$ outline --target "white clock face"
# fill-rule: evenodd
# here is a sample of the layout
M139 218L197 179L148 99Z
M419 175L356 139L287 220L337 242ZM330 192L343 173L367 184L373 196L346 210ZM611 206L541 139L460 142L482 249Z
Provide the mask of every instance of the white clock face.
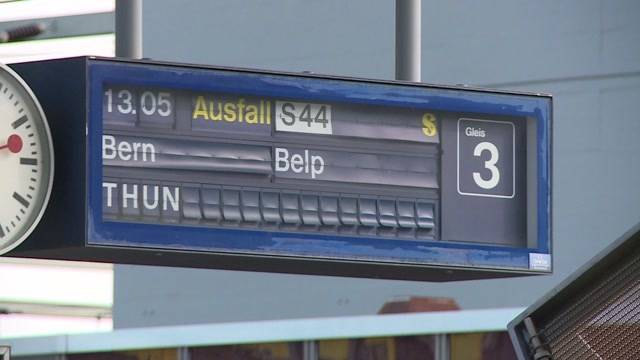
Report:
M12 70L0 64L0 254L8 252L27 238L39 221L45 209L49 198L53 176L53 152L51 138L46 120L39 104L28 87Z

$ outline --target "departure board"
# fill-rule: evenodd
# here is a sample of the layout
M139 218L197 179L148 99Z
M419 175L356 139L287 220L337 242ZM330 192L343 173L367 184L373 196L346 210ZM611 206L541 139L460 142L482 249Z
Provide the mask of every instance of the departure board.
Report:
M530 96L422 87L341 79L212 70L193 70L180 73L170 67L144 68L119 66L125 70L121 76L103 76L92 90L101 92L92 96L99 104L100 172L101 222L151 225L162 234L162 228L198 230L202 241L192 248L227 252L226 243L242 244L243 238L281 237L296 242L296 252L286 247L275 250L277 254L309 256L305 243L322 247L332 243L358 244L362 241L420 249L433 245L452 251L469 245L494 247L498 252L509 248L529 251L526 268L550 271L550 255L540 250L540 241L548 243L548 236L541 224L540 202L546 202L539 179L545 164L541 156L540 132L546 128L540 111L549 111L537 106L549 99ZM139 81L125 74L137 70L147 74ZM183 239L174 244L177 249L194 245ZM177 79L161 81L166 74Z
M49 118L56 147L56 177L50 214L43 222L54 231L64 231L67 250L55 251L56 257L104 261L330 275L444 280L550 273L551 265L551 97L546 95L316 75L101 58L81 58L25 64L17 67L33 87ZM60 244L41 244L47 257ZM66 222L83 224L60 228Z

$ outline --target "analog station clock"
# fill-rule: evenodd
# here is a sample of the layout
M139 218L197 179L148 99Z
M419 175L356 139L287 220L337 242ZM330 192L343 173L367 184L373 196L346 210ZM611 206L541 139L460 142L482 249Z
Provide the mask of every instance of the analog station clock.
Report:
M47 121L40 105L32 92L23 80L7 66L0 64L0 255L12 250L26 239L38 224L46 208L51 192L54 170L52 141Z

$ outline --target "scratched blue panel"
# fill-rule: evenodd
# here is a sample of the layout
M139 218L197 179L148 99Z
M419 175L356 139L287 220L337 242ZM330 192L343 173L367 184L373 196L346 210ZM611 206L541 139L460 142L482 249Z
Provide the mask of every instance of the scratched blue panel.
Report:
M304 77L170 66L132 64L107 61L91 61L89 67L89 131L88 144L89 160L88 243L94 245L103 245L248 254L276 255L399 263L529 270L529 253L550 254L550 139L551 103L550 98L453 89L434 88ZM102 164L101 151L103 82L125 85L155 87L298 99L410 107L446 111L459 111L535 118L537 122L538 194L538 243L536 248L516 248L446 242L408 241L373 238L302 234L249 230L217 229L183 226L124 223L102 220Z

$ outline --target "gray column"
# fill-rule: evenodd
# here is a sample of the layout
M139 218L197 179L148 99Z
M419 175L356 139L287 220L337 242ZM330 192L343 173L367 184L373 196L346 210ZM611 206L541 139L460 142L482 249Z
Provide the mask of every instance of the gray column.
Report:
M396 56L396 79L417 82L421 82L421 0L396 0L396 34L395 38Z
M142 0L116 0L115 22L116 46L116 56L130 58L142 58Z

